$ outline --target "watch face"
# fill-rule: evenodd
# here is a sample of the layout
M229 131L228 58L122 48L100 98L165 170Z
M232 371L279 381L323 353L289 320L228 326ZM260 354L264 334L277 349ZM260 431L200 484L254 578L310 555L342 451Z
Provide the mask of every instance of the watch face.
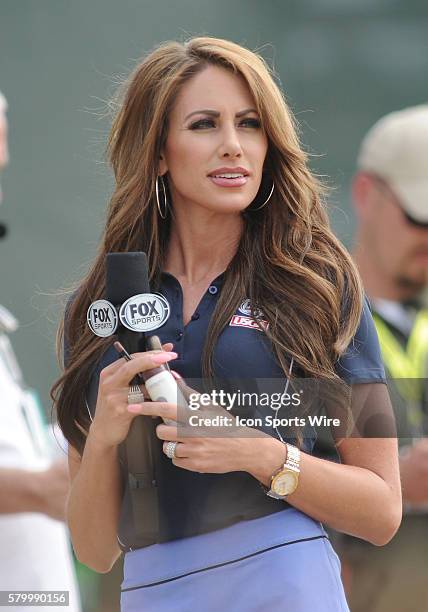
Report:
M283 471L275 477L272 483L272 490L278 495L283 496L291 494L295 490L297 486L298 480L298 473L291 471Z

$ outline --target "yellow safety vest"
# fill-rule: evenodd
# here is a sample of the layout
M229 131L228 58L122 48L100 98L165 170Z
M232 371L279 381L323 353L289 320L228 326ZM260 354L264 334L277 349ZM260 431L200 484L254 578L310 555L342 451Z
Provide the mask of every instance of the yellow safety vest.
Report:
M412 402L421 402L424 396L427 377L428 353L428 310L421 310L418 314L405 347L400 344L388 326L377 313L373 312L373 317L378 335L384 363L403 398Z

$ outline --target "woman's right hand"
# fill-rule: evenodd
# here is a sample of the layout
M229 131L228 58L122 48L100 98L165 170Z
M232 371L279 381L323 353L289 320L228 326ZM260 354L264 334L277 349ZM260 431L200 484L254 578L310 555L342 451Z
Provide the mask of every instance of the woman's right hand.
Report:
M132 361L126 361L122 358L109 365L100 372L98 395L95 416L90 427L89 435L93 441L105 448L109 448L117 446L126 438L132 421L137 415L128 411L128 395L130 383L136 374L157 367L178 357L176 352L170 352L172 344L163 345L163 351L152 351L132 354Z

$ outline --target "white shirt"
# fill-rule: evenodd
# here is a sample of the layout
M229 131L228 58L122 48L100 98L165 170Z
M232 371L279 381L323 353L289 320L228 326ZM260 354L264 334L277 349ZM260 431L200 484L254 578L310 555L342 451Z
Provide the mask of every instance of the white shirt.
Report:
M41 590L69 591L69 607L53 606L41 606L37 609L61 612L80 612L80 600L74 570L68 534L65 524L40 513L28 513L0 514L0 590L10 591ZM7 336L0 331L0 468L14 468L37 471L46 469L54 459L53 445L49 439L49 429L44 425L36 398L20 384L20 372L16 362ZM15 606L14 610L27 612L29 606Z
M371 301L374 309L382 318L406 336L410 336L415 320L415 316L402 304L398 302L379 298L373 298Z

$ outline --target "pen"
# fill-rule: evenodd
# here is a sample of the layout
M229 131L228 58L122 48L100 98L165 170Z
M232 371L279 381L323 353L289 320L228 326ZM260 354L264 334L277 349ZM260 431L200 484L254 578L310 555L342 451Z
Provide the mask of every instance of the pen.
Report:
M120 357L123 357L126 361L130 361L132 358L123 345L119 341L115 341L114 346ZM162 350L162 345L160 341L159 337L154 335L148 338L148 342L152 350ZM139 381L135 384L144 384L144 379L141 374L137 374L135 378ZM166 363L162 365L169 371L170 371L169 363Z
M132 359L131 355L129 354L125 348L119 341L115 341L113 345L115 349L118 353L119 357L123 357L126 361L131 361ZM136 381L136 385L137 383L139 385L144 384L144 380L141 374L137 373L132 381Z

